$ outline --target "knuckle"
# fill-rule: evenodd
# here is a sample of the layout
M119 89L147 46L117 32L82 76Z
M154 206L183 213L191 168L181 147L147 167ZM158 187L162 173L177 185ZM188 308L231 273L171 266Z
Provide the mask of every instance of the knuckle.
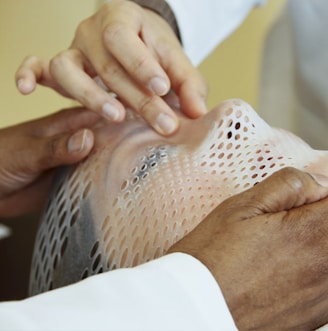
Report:
M113 43L119 42L124 34L125 27L124 26L121 22L115 21L109 23L104 27L103 34L103 40L105 44L110 45Z
M112 77L120 77L121 75L122 68L117 63L113 62L108 62L101 64L101 65L99 69L99 73L102 78L104 78L106 83L109 84L112 79Z
M299 173L301 172L297 169L293 167L289 166L285 167L280 170L279 171L284 175L282 176L289 177L294 177L299 178Z
M304 188L304 173L297 169L292 167L286 167L278 171L279 175L281 175L282 180L286 183L287 187L288 187L293 190L303 190Z
M94 109L96 107L94 106L97 102L97 98L96 100L94 90L84 86L81 86L79 92L79 94L75 96L81 104L90 109Z
M49 141L46 148L47 148L47 153L45 154L53 155L51 156L56 157L58 153L59 147L59 140L58 138L54 138Z
M84 105L89 108L93 108L90 103L90 100L92 100L92 96L93 94L87 89L82 89L81 92L80 98L80 102Z
M60 154L60 141L59 137L55 137L51 139L50 139L46 146L47 152L46 150L45 156L47 156L47 155L53 158L57 158L58 154Z
M42 148L41 148L39 153L39 157L36 162L36 167L39 169L47 169L57 164L57 160L60 154L60 142L58 138L56 138L58 137L47 140L43 145L42 143Z
M62 147L61 146L61 140L59 136L57 137L52 137L48 142L46 147L45 158L47 158L48 159L43 161L48 162L53 162L57 163L57 161L62 159L64 155L64 152Z
M134 73L139 73L137 72L144 73L144 69L147 68L148 63L149 63L148 59L146 55L141 55L134 58L131 63L131 71Z
M68 51L65 51L61 52L51 59L49 65L49 69L51 73L55 72L59 67L65 66L68 61L67 52Z
M153 110L157 108L159 108L158 101L158 97L154 95L150 96L148 96L144 98L141 99L137 106L138 107L138 111L142 117L147 118L151 117L150 116L151 110Z
M116 86L115 82L122 80L124 76L123 73L122 68L116 63L110 62L106 62L108 63L99 64L99 67L97 68L97 72L100 77L101 77L101 81L102 81L100 85L102 90L109 90L115 93L116 91L115 86ZM93 98L95 102L96 101L94 93L94 91L89 91L87 90L82 92L84 92L84 94L88 94L90 98Z
M85 43L84 42L90 35L90 31L94 29L94 26L100 24L104 21L105 21L107 17L110 17L110 12L112 11L113 3L109 2L102 5L101 10L100 10L93 15L81 21L78 25L75 31L74 39L72 44L75 46L84 46L79 44L81 43L79 42Z

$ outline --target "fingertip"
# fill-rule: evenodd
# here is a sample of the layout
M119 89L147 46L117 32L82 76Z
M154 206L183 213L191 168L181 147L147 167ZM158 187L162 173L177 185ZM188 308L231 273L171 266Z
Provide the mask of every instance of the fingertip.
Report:
M189 87L191 88L186 88L182 89L180 94L179 96L181 107L181 109L188 117L193 118L197 118L202 116L206 114L208 111L206 102L207 92L206 93L201 89L193 88Z
M163 96L167 94L169 92L170 88L170 87L166 80L161 77L154 77L150 80L149 87L150 91L155 94L159 96Z
M189 96L188 95L187 100L180 99L180 101L181 107L180 105L181 110L184 114L190 118L195 119L200 117L203 116L208 113L206 102L204 99L198 96Z
M155 122L153 125L154 129L160 134L164 136L172 135L172 134L176 132L179 126L179 122L176 116L172 116L162 112L160 113L159 113L155 120Z
M110 121L114 121L114 122L119 120L121 114L120 113L119 109L112 104L108 102L107 102L103 104L102 109L102 114L104 118Z
M195 102L194 100L193 106L190 110L190 116L199 117L205 115L208 111L206 101L205 99L199 96L198 96L196 97L195 98Z
M124 118L125 114L125 110L123 106L120 106L116 104L115 105L109 102L105 102L102 107L102 116L107 120L113 122L121 122Z
M35 84L32 82L26 79L21 78L20 80L19 78L16 84L19 91L23 94L29 94L34 91L35 87Z

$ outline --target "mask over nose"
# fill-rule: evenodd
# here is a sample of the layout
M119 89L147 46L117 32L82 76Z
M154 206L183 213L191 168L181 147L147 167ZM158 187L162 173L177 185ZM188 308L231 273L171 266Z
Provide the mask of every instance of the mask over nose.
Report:
M163 137L155 133L142 119L130 114L124 123L116 124L107 123L99 125L96 130L96 144L93 152L86 160L77 165L63 168L57 173L48 202L42 217L35 246L30 281L30 294L32 295L76 282L91 275L117 268L134 266L163 255L169 247L188 233L208 215L217 205L230 196L249 188L283 167L291 166L308 171L328 175L328 152L314 150L299 138L289 132L269 127L249 105L240 100L227 100L201 118L194 120L181 116L181 125L179 131L171 137Z

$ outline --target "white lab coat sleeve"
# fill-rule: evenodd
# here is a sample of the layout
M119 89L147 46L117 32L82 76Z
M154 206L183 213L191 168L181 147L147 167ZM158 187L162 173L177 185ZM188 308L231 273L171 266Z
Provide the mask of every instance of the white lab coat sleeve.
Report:
M204 58L210 54L212 50L232 33L243 21L254 6L265 3L265 0L188 0L165 0L170 6L174 13L178 24L183 46L186 53L196 67Z
M134 268L117 270L90 277L76 284L35 296L24 300L0 303L0 330L7 330L98 330L166 330L189 330L237 330L219 287L213 276L203 264L191 256L181 253L174 253Z

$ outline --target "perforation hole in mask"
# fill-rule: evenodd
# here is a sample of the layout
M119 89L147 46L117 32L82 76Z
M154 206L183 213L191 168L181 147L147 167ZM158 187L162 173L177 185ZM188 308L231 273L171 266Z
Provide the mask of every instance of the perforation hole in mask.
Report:
M221 202L228 197L253 186L274 172L286 166L292 166L303 169L322 156L324 152L315 151L292 134L269 127L245 102L234 100L225 103L202 119L195 121L188 120L184 123L185 129L175 138L154 137L154 133L146 125L134 135L128 129L121 140L120 151L128 147L129 152L124 159L113 152L110 143L103 144L87 159L76 166L64 168L58 173L49 201L42 218L35 248L31 274L30 293L34 294L75 282L91 275L116 268L133 266L163 255L170 246L189 232ZM131 118L128 125L141 119Z

